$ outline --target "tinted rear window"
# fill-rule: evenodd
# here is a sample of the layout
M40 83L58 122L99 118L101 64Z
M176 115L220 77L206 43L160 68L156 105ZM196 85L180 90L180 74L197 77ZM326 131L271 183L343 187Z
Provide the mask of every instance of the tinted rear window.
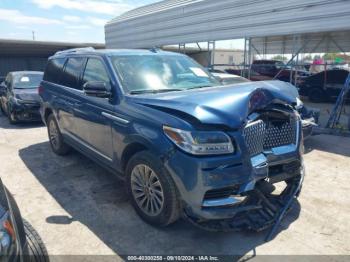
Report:
M50 82L57 84L60 84L60 79L62 74L62 70L65 60L65 58L60 58L56 59L53 59L49 60L46 68L44 76L44 80Z
M81 73L84 60L83 58L79 58L73 57L74 58L69 58L65 66L63 75L61 81L62 85L72 88L77 89L82 89L79 85L79 81L80 73Z

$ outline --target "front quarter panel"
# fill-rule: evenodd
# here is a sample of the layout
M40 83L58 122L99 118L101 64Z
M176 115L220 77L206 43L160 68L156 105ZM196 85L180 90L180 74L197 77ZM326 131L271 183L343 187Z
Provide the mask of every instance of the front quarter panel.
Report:
M114 161L118 171L123 172L121 163L123 154L126 148L131 145L136 143L142 145L156 156L163 157L173 148L173 144L167 139L163 132L163 125L166 125L185 128L183 129L191 130L191 126L184 121L161 111L141 105L133 103L129 101L123 101L118 105L116 105L116 115L119 116L128 121L128 123L112 122L112 137L114 152Z

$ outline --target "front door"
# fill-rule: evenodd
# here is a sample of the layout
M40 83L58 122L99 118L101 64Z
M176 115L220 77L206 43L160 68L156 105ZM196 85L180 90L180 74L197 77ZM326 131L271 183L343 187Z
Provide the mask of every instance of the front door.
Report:
M74 111L75 119L75 131L76 135L83 143L86 147L94 152L103 160L107 162L112 162L113 156L112 131L111 128L111 120L103 116L106 114L113 114L113 110L114 106L110 103L110 99L88 96L81 92L80 102L76 104ZM106 86L111 89L110 77L102 59L96 57L92 57L87 60L85 69L83 73L81 84L83 85L87 82L92 81L105 82Z

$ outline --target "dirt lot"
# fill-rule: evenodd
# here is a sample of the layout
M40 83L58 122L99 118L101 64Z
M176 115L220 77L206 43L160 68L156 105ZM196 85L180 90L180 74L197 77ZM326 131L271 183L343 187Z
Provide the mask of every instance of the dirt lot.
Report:
M128 203L122 183L109 173L78 153L73 153L66 157L58 157L51 152L47 139L46 128L41 125L26 125L10 126L5 117L0 116L0 173L3 181L15 196L24 217L32 223L44 240L50 254L116 254L120 255L133 254L141 255L152 254L209 254L213 255L228 254L238 255L267 254L350 254L350 170L349 166L350 156L350 138L327 136L316 136L307 141L305 158L307 173L302 193L292 212L284 219L279 233L276 238L268 243L263 242L267 232L255 233L250 232L238 233L211 233L202 231L182 220L165 229L154 228L142 222Z

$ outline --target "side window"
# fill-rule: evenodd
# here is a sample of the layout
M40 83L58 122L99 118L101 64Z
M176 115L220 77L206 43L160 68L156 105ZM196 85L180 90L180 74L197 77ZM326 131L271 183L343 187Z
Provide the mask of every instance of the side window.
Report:
M53 59L49 60L47 65L45 71L43 79L45 81L51 82L56 84L60 84L60 80L62 75L62 71L65 60L65 58L56 58L58 59Z
M78 58L72 57L74 58L69 58L65 66L63 74L61 81L62 85L72 88L77 89L81 89L79 85L79 79L83 64L84 60L83 58Z
M109 76L103 63L100 59L93 58L89 58L87 63L83 77L83 84L90 81L94 81L103 82L105 83L107 88L110 89L110 81Z

